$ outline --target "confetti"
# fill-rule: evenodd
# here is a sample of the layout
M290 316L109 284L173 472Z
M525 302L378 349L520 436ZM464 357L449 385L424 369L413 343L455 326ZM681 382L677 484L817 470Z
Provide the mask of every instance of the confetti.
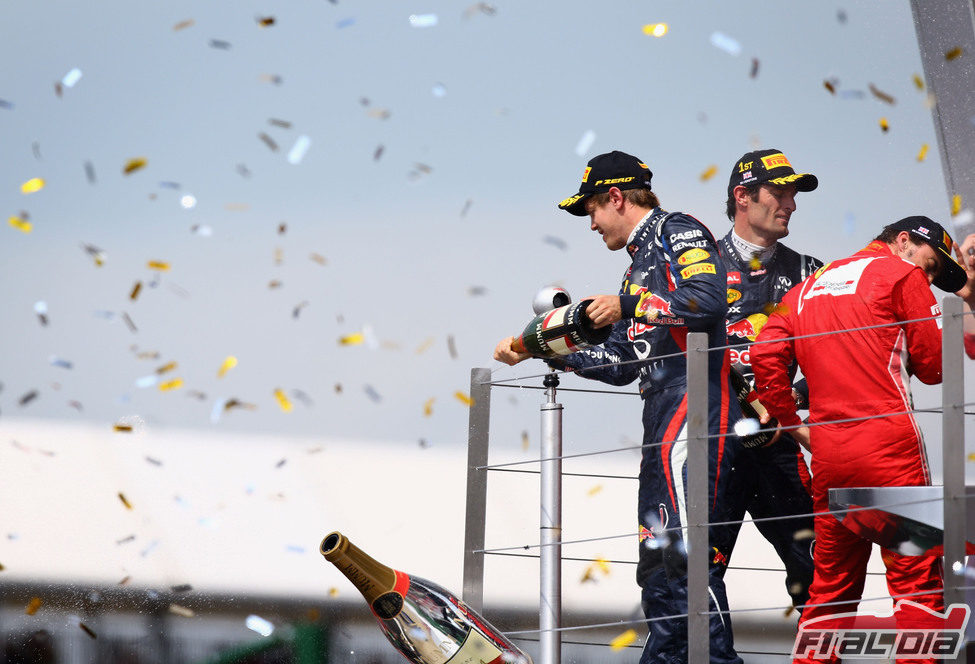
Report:
M132 333L137 333L137 328L130 316L126 312L122 312L122 319L123 321Z
M155 371L159 375L175 370L178 366L178 362L172 361L158 367Z
M423 405L423 413L425 417L430 417L433 413L433 405L436 399L432 397L426 400Z
M338 597L340 593L339 589L336 587L330 587L328 591L329 598L330 597Z
M586 154L592 146L596 138L595 132L591 130L587 130L580 138L575 147L575 154L580 157Z
M391 117L391 112L386 109L370 109L367 113L368 116L376 119L385 120Z
M467 290L467 294L472 297L481 296L485 295L487 292L487 288L483 286L470 286Z
M287 459L285 458L284 457L275 464L275 468L280 468L287 464Z
M496 11L495 7L483 2L478 2L466 8L462 14L465 19L470 17L479 12L486 15L491 16L495 15Z
M297 165L301 163L310 146L311 140L307 135L300 135L287 155L288 162L293 165Z
M431 347L435 340L433 336L425 338L416 349L415 352L418 355L423 353Z
M379 145L374 151L373 156L373 161L378 161L383 154L385 149L383 145Z
M134 382L135 386L142 389L154 386L159 383L159 376L156 374L150 374L136 379Z
M132 510L133 508L132 504L128 500L122 492L118 492L118 497L127 510Z
M66 360L55 355L49 355L49 363L53 366L62 368L67 369L72 369L73 365L70 361Z
M263 141L268 147L272 151L277 151L278 147L277 143L269 136L266 133L262 132L258 134L259 139Z
M748 262L750 269L755 271L760 270L763 266L761 262L757 256L753 255Z
M142 287L142 281L136 281L129 295L129 299L135 301L138 297L141 291Z
M127 544L136 540L136 535L134 534L129 535L129 536L116 540L116 544L119 545Z
M945 59L948 61L952 61L958 58L963 54L963 50L961 46L952 48L945 53Z
M171 267L169 263L164 261L152 260L147 262L147 267L152 270L163 271L169 271Z
M297 319L299 316L302 309L309 305L309 301L302 301L295 306L292 311L292 318Z
M25 609L25 614L33 616L38 610L41 606L43 602L39 597L35 596L36 597L32 597Z
M293 410L293 405L282 389L276 388L273 393L277 401L279 406L283 412L289 412Z
M454 397L463 404L468 407L472 406L474 402L472 398L464 392L459 390L454 393Z
M341 345L360 345L364 343L365 337L361 332L350 334L339 338L338 343Z
M461 218L465 217L470 208L473 203L473 199L468 199L465 203L460 213Z
M530 446L530 439L529 434L527 430L523 430L521 433L521 441L523 450L528 450Z
M448 335L447 338L448 351L452 359L457 359L458 355L456 347L455 339L453 335Z
M147 165L147 159L143 157L138 157L127 160L123 167L123 174L128 175L143 168Z
M190 618L194 617L194 611L186 607L176 604L170 604L168 609L170 613L183 617Z
M710 37L710 43L714 46L734 56L740 55L741 50L741 46L739 42L733 38L720 32L715 31Z
M919 90L924 90L925 84L921 76L916 73L912 75L912 80L915 86Z
M210 47L219 49L224 50L229 50L232 46L229 42L222 40L214 39L210 39L209 42Z
M272 16L265 17L257 17L255 19L260 27L269 27L275 25L275 18Z
M0 99L0 108L11 110L15 107L13 103L3 99Z
M442 98L446 96L447 92L446 86L440 82L434 84L431 90L432 95L438 98Z
M159 383L158 388L161 391L171 391L176 390L182 387L184 382L181 378L176 378L171 380Z
M32 224L25 217L13 215L8 218L8 224L26 234L29 234L32 230Z
M89 627L83 622L79 622L79 628L83 630L89 637L93 639L97 639L97 633Z
M364 390L369 398L374 402L377 403L381 402L382 396L370 385L365 385Z
M195 207L197 203L197 199L192 194L186 194L180 198L180 205L185 209L191 209Z
M662 37L666 35L669 30L668 24L664 23L658 23L656 24L647 24L642 27L642 32L646 35L656 37Z
M118 432L129 433L133 432L134 428L131 424L117 423L113 425L113 431Z
M18 401L18 405L22 407L30 403L36 399L39 395L38 390L31 390L20 397Z
M543 242L550 245L555 247L563 251L567 250L568 246L567 242L561 238L555 236L549 235L543 236Z
M847 14L844 9L837 9L837 19L839 23L845 25L848 19Z
M274 632L274 627L271 622L259 616L253 614L246 617L245 624L247 628L252 630L264 637L270 636Z
M313 403L310 397L306 393L299 389L291 389L291 395L300 401L307 407L311 407Z
M292 122L275 118L269 118L268 122L272 125L286 129L290 129L292 126Z
M967 456L967 460L971 462L975 462L975 453L971 453Z
M436 26L438 22L438 18L436 14L422 14L418 15L409 15L409 22L412 27L419 28L423 28Z
M603 485L597 484L592 487L587 491L587 495L591 497L599 493L603 490Z
M156 459L152 457L148 456L144 457L145 461L153 465L158 466L162 466L163 462L160 460Z
M871 93L875 97L881 101L890 105L895 105L896 101L894 97L880 90L871 82L868 87Z
M758 58L753 57L752 60L751 68L749 76L753 79L756 78L759 72L760 62Z
M637 633L634 629L629 629L624 632L610 641L610 646L611 650L616 651L622 650L637 640Z
M823 80L823 84L827 91L831 94L836 94L836 90L834 82L829 80Z
M889 123L886 117L881 117L879 121L879 125L881 129L881 131L885 133L889 131Z
M699 177L702 182L705 182L713 178L718 172L718 165L711 165L701 173Z
M77 68L73 68L62 78L61 83L65 88L71 88L83 77L83 72Z
M922 162L925 160L927 153L929 149L929 145L927 143L923 143L916 158L918 162Z
M22 193L29 194L39 191L45 187L45 180L41 178L32 178L21 184L20 188Z
M956 194L952 196L951 203L951 213L953 216L958 214L961 210L962 203L962 199L961 195Z
M217 378L223 378L229 371L237 366L238 361L236 357L232 356L227 356L219 368L217 374Z
M32 150L36 160L42 160L39 143L35 140L32 144Z
M193 19L186 19L175 24L172 28L173 31L177 31L185 29L194 25L196 21Z
M309 259L323 266L327 265L327 259L322 255L314 252L309 255Z

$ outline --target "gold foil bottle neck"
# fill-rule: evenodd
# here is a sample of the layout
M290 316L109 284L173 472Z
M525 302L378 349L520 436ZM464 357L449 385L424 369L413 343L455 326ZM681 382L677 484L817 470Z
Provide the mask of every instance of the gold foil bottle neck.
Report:
M341 532L332 532L323 539L320 550L325 559L334 564L356 587L371 606L383 595L392 591L396 585L396 572L391 568L377 561L354 545Z

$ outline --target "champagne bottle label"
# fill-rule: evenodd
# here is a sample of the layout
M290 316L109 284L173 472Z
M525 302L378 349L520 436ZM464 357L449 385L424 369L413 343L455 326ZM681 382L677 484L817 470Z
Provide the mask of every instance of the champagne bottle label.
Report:
M445 664L491 664L500 658L503 652L476 630L472 629L462 645Z
M382 620L392 620L402 611L404 604L404 598L409 589L410 583L410 576L401 572L395 570L396 580L393 590L382 594L372 602L371 607L375 615Z

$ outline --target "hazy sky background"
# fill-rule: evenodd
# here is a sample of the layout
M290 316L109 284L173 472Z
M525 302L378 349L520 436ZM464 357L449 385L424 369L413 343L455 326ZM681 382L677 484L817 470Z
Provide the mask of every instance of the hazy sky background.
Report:
M234 430L455 444L466 441L468 408L454 393L468 391L471 366L499 367L490 357L496 341L525 327L534 291L556 281L576 296L615 291L628 257L608 252L584 221L556 210L556 202L576 191L585 162L597 153L620 148L647 161L664 208L689 211L720 236L729 228L722 209L730 167L745 150L771 146L783 150L798 170L818 175L819 190L799 196L788 245L828 261L860 249L883 224L916 213L948 223L949 210L927 96L911 79L923 74L908 2L729 3L725 2L499 2L484 6L435 0L362 3L349 1L101 3L53 1L7 3L0 52L7 65L0 77L0 197L6 217L29 213L31 234L4 225L0 270L5 344L0 352L0 417L40 417L153 427ZM581 449L640 437L639 405L616 396L597 411L567 411L567 437L588 435ZM523 428L537 441L536 395L503 391L495 407L496 437L519 444ZM136 381L172 361L179 365L159 380L183 379L180 390L136 386ZM213 423L214 405L230 397L257 407L231 410ZM342 345L337 340L369 327L376 344ZM287 155L301 135L311 139L305 158L293 165ZM76 67L83 75L58 98L54 85ZM539 372L538 362L496 372L499 378ZM716 31L740 45L737 56L711 43ZM35 194L21 194L20 184L39 176L47 185ZM668 23L662 39L644 34L645 24ZM216 372L229 354L240 363L220 380ZM416 28L409 16L436 15L436 25ZM272 392L285 391L295 408L284 413ZM140 156L148 165L126 176L122 166ZM98 268L84 244L102 249L105 263ZM928 391L918 405L939 405L940 392ZM47 326L34 313L38 300L47 303ZM897 101L892 106L869 92L871 84ZM581 155L576 148L588 131L596 137ZM169 271L151 271L148 261L168 261ZM921 424L934 432L939 418L930 415ZM50 364L51 355L72 363L70 369ZM198 202L188 210L179 201L188 193Z

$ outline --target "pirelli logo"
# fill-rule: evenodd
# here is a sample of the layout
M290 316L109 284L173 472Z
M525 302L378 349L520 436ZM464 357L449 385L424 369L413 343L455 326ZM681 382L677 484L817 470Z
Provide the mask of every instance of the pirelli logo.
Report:
M784 154L780 153L777 153L760 158L766 170L771 170L776 168L787 167L791 168L791 164Z
M716 274L716 269L714 264L710 263L701 263L688 266L680 271L680 274L683 279L687 279L693 276L701 274Z

